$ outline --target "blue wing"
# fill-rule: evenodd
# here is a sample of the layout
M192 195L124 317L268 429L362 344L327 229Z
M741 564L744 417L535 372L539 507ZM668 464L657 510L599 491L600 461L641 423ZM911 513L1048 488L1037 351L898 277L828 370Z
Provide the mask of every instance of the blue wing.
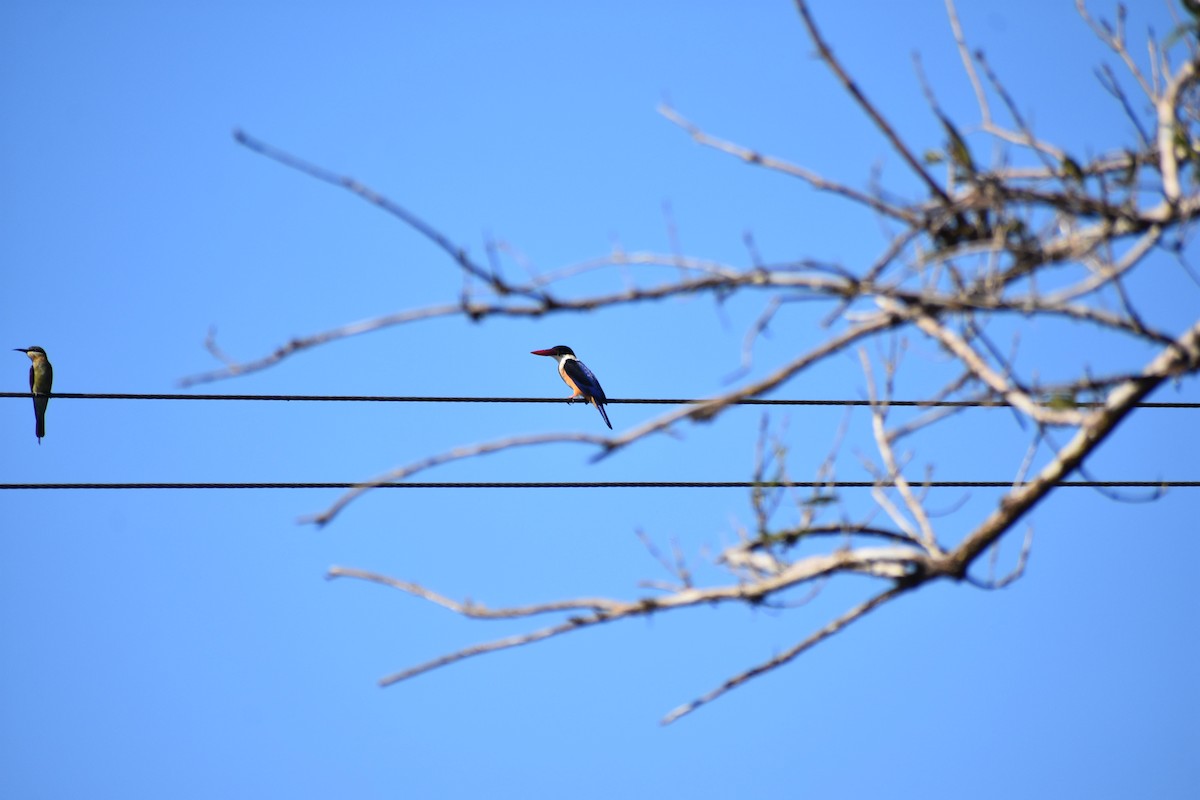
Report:
M565 359L563 369L583 394L595 400L598 404L606 403L607 401L604 391L592 371L577 359Z

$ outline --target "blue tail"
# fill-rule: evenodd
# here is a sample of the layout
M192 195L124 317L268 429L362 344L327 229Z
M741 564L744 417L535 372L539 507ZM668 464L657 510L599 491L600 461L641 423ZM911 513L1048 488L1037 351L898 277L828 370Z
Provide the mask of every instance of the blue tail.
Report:
M602 404L598 403L593 397L592 402L600 413L605 423L611 431L612 425Z

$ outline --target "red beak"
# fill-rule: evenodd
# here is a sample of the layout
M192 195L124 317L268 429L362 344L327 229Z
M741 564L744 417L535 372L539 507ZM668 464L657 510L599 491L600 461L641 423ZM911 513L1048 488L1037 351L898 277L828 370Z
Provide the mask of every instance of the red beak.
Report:
M551 356L555 355L552 349L545 349L539 350L531 351L531 354L542 356Z

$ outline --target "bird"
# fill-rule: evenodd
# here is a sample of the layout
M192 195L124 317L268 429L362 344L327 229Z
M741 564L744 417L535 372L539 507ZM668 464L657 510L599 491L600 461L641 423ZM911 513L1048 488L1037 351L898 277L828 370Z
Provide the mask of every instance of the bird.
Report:
M563 381L572 389L573 393L567 400L569 404L579 397L595 406L611 431L612 427L604 407L608 401L601 385L591 370L578 359L571 348L563 345L559 345L552 348L532 351L530 353L536 355L556 358L559 374Z
M29 372L29 381L35 413L35 434L39 443L45 435L45 415L50 397L53 377L53 370L44 349L38 345L25 348L14 348L15 351L24 353L30 358L32 362Z

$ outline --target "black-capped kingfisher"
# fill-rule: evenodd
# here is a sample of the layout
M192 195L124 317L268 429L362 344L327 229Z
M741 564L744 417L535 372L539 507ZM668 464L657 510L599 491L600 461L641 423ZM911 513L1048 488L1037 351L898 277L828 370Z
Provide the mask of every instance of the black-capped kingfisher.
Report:
M48 360L44 349L38 345L25 348L13 348L17 351L25 353L32 361L29 373L29 381L35 413L35 434L39 442L45 435L45 415L50 397L53 377L53 371L52 366Z
M607 401L604 391L592 371L578 359L570 347L560 345L549 349L530 351L535 355L552 357L556 359L560 377L572 389L573 393L567 400L569 404L579 397L596 407L608 428L613 429L604 408Z

